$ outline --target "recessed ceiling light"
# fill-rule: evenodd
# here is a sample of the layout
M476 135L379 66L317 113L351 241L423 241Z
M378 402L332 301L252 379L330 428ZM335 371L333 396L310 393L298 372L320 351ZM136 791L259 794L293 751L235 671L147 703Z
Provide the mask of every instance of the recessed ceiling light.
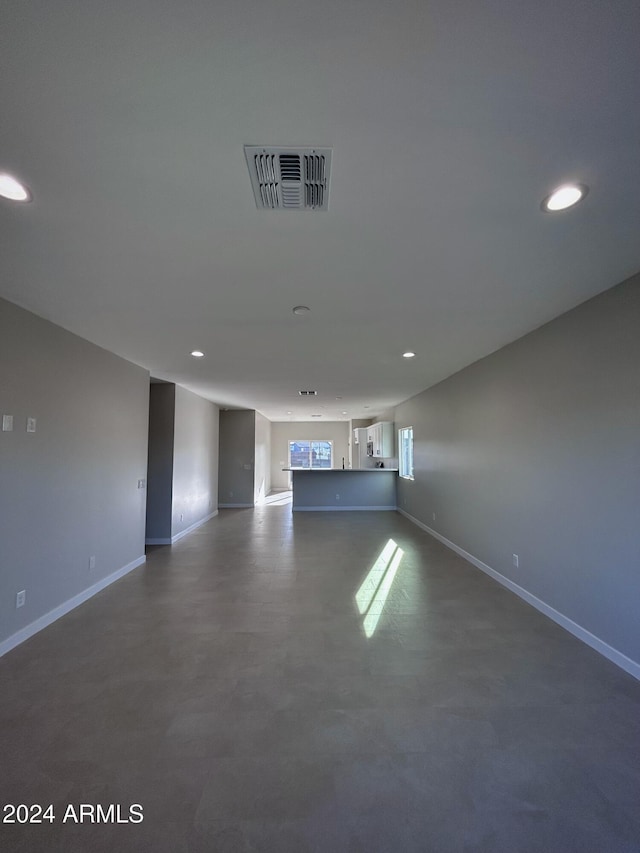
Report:
M347 413L347 411L342 411L342 415L346 415Z
M408 359L411 358L415 357L415 353L411 351L408 351L403 353L403 357Z
M0 176L0 196L14 201L25 202L31 201L31 194L27 188L15 178L3 172Z
M294 307L292 310L295 315L303 315L309 313L311 309L309 307L302 305L301 305Z
M204 357L204 352L203 352L199 350L195 350L190 353L192 357L196 358L200 358Z
M585 197L588 192L588 186L581 184L566 184L559 187L543 200L541 207L544 212L554 212L566 209L573 206Z
M292 411L287 411L286 413L287 415L291 415L292 413Z

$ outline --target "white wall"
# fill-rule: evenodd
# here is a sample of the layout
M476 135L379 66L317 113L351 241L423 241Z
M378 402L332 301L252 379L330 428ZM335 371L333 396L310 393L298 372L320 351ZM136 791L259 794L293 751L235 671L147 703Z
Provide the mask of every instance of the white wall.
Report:
M271 490L271 422L257 411L255 417L255 456L254 479L254 500L256 504L262 503Z
M107 582L108 576L144 560L146 489L138 489L138 480L147 478L148 372L4 300L0 300L0 414L14 415L14 430L0 433L0 645L4 651L36 621L98 584ZM26 606L15 609L16 592L26 590ZM25 429L26 417L36 417L36 433L28 434ZM95 569L88 568L91 555L96 557Z
M218 406L181 387L176 385L173 459L172 538L217 512L218 480L219 413Z
M413 426L415 482L399 480L398 499L401 508L606 645L603 651L629 669L622 656L636 664L635 674L640 676L640 387L640 275L587 302L396 408L395 427ZM515 567L512 554L518 554L519 566Z
M311 422L273 422L271 429L271 478L272 488L287 488L289 481L289 476L287 472L283 472L282 468L288 466L288 451L289 441L300 439L317 439L333 441L333 467L342 468L342 457L345 457L345 466L348 465L349 450L348 443L350 439L349 432L349 422Z

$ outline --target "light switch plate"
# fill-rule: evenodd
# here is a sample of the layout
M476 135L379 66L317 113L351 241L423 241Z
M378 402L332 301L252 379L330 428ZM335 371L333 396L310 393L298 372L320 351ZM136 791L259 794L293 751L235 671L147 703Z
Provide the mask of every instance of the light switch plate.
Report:
M27 417L26 431L29 433L36 433L36 417Z
M3 415L2 422L2 431L13 431L13 415Z

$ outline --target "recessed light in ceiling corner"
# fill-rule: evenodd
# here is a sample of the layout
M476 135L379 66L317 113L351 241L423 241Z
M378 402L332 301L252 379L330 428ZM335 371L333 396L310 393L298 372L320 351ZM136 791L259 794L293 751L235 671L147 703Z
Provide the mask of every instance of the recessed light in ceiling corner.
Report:
M0 196L12 201L23 202L31 202L32 196L28 188L15 178L7 173L0 173Z
M541 209L545 212L555 212L564 210L572 207L585 198L590 189L586 185L578 183L568 183L558 187L549 195L544 199L541 205Z
M292 311L294 315L301 316L310 313L311 309L308 306L300 305L293 307Z
M193 350L195 351L191 351L190 355L194 358L198 359L204 357L204 352L203 352L199 350Z
M403 353L403 358L409 359L415 357L415 352L409 351Z

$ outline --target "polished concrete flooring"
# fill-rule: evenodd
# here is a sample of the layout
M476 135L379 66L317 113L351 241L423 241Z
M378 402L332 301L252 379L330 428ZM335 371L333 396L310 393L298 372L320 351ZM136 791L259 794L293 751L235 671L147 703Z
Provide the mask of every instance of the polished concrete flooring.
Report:
M227 510L174 546L149 549L148 562L0 660L0 802L55 805L55 824L0 825L2 851L135 851L139 853L240 853L250 851L343 853L413 851L440 853L629 853L640 850L640 684L396 513L300 513L276 503L253 510ZM134 802L143 806L143 823L101 824L62 822L66 806L120 804L123 820Z

